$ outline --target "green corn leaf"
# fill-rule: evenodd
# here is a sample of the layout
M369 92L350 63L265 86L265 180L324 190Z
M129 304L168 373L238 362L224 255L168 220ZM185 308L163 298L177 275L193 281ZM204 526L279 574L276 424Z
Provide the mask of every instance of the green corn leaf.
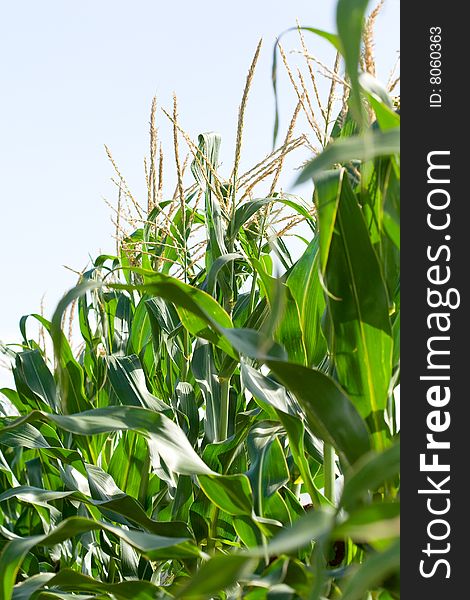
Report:
M139 406L157 411L169 412L171 408L162 401L151 394L146 387L145 376L137 356L132 355L130 356L109 356L107 359L109 379L117 397L123 405Z
M326 306L319 275L319 263L318 238L315 237L290 272L286 283L294 299L298 309L302 337L306 353L306 366L317 366L326 354L326 343L321 328L321 319Z
M358 123L362 124L364 120L364 110L360 93L359 78L359 69L362 34L365 15L369 0L338 0L337 6L336 17L338 35L341 41L342 52L345 60L346 69L351 85L350 100L350 104Z
M253 491L254 501L258 514L262 516L268 516L265 512L265 505L270 497L289 481L289 473L283 450L278 438L283 429L276 423L265 421L259 421L251 430L247 442L247 447L250 458L250 468L247 473Z
M386 131L374 130L370 130L361 135L357 135L352 137L342 138L333 142L321 153L304 167L296 182L298 184L317 178L325 171L337 165L356 160L367 161L380 156L386 156L392 154L398 154L400 151L400 130L397 126Z
M25 338L26 320L31 317L38 321L45 331L49 333L53 341L56 352L57 361L57 371L61 382L60 391L60 395L57 395L56 401L59 411L66 412L74 412L91 408L91 405L86 396L84 388L84 373L83 369L74 356L67 339L60 328L60 321L50 322L39 314L32 314L22 317L20 324L20 328ZM64 309L73 299L64 299L63 304Z
M196 576L192 578L190 583L177 594L177 598L204 600L220 591L229 587L241 578L243 574L254 568L258 560L271 556L277 556L294 552L301 548L309 545L315 540L320 539L330 532L333 522L333 515L325 511L315 511L307 514L275 537L265 546L261 546L247 550L243 552L233 553L223 556L215 556L205 563L199 570Z
M221 387L214 361L213 351L210 345L206 342L198 341L194 350L191 366L192 373L200 389L205 402L205 435L210 443L220 439L219 425L220 421L221 399Z
M13 373L18 391L29 399L33 407L35 398L39 399L49 410L54 411L58 409L57 394L56 387L53 376L44 361L39 350L27 350L16 355L15 364Z
M305 436L305 429L303 421L299 418L288 414L277 409L278 417L286 432L289 440L289 447L293 457L294 461L298 467L306 490L310 496L312 504L317 508L324 504L326 505L331 504L321 493L315 485L312 475L309 463L306 456L304 440Z
M234 516L241 515L251 516L253 512L253 499L249 479L244 475L228 475L224 476L207 474L209 475L199 475L198 480L204 492L211 502L229 514Z
M169 468L173 471L180 474L210 474L211 470L207 467L192 448L182 430L173 422L162 414L138 407L121 406L117 407L110 406L103 408L67 416L52 415L39 411L35 411L4 426L3 431L11 431L29 421L44 420L54 423L62 429L80 435L89 436L116 431L134 430L140 432L149 438Z
M231 467L236 456L242 449L250 428L255 420L255 416L251 414L237 415L237 428L236 432L225 440L208 444L205 447L202 456L205 463L213 470L218 473L226 474Z
M242 255L238 253L229 253L221 256L216 259L212 264L209 270L207 277L206 287L209 294L214 295L216 285L218 276L222 268L229 263L238 260L243 259Z
M222 329L224 335L236 350L241 354L261 360L267 360L270 358L279 358L283 359L287 358L285 349L279 344L275 342L259 331L244 328L236 329L237 328L227 329Z
M16 497L19 501L31 504L45 506L52 501L65 498L82 502L95 507L106 517L129 527L135 523L151 533L167 537L178 537L191 538L190 532L184 523L178 521L166 522L158 522L151 519L147 516L137 501L126 494L122 493L116 486L110 490L108 482L107 489L103 487L103 482L111 476L97 478L96 468L88 464L87 468L91 488L95 493L96 498L91 498L78 491L52 491L29 486L21 486L15 487L0 494L0 503Z
M271 277L265 270L261 262L256 259L251 260L256 269L265 292L271 312L272 327L274 330L274 338L283 346L288 349L289 361L301 364L305 364L307 360L303 334L301 329L299 309L297 302L292 295L290 287L287 286L279 279Z
M332 194L333 185L332 178L328 178L327 194L323 196L324 186L316 190L319 209L320 229L320 252L328 309L333 336L329 345L336 367L338 380L352 400L363 418L367 418L370 426L374 432L379 432L384 428L383 415L386 405L391 374L392 348L391 326L389 315L389 300L379 261L370 240L369 233L356 197L343 171L339 171L336 180L337 192ZM325 227L326 242L322 243L323 223ZM330 207L334 196L337 204L336 210Z
M365 456L347 473L340 504L344 509L349 510L370 493L374 492L385 482L392 479L398 475L400 468L400 444L396 443L381 453L371 453Z
M127 494L142 501L140 497L142 488L148 483L149 475L149 452L147 444L144 438L135 432L132 431L122 432L122 436L114 449L107 470L118 486Z
M198 151L191 165L191 170L200 188L205 194L205 215L208 244L206 256L206 268L209 270L216 259L228 253L225 241L226 228L223 217L220 202L215 193L214 182L214 175L218 166L218 160L221 138L219 134L212 132L208 132L198 135Z
M375 554L368 558L364 562L351 577L343 589L342 600L361 600L367 592L377 587L393 574L398 572L400 565L400 545L398 540L389 548L384 552Z
M177 593L176 598L183 600L206 600L212 597L220 591L232 585L250 571L256 566L257 560L251 559L242 555L232 554L227 556L215 556L209 562L205 563L195 576L191 578L191 582Z
M232 321L224 309L208 294L203 291L169 276L158 273L149 272L138 269L132 271L147 277L144 285L130 286L115 283L112 287L119 289L137 290L148 294L161 297L175 304L177 310L183 324L192 334L210 341L235 358L233 350L217 329L227 327L232 327Z
M398 502L394 503L375 503L363 506L351 512L346 520L337 525L332 535L335 539L340 539L349 537L356 543L372 543L384 540L390 540L398 537L400 532L400 505Z
M246 201L236 208L234 217L230 224L228 236L231 243L234 242L240 230L246 222L250 220L260 209L274 203L279 203L289 207L301 215L309 222L313 222L314 219L308 206L298 197L290 195L284 195L280 196L274 195L271 197Z
M274 416L276 414L275 410L285 413L295 414L295 408L284 387L280 385L272 379L264 375L259 371L244 362L241 365L241 382L252 395L263 402L262 407L268 411L271 406L270 414Z
M352 464L370 449L369 433L363 420L345 393L334 380L317 370L281 361L268 360L267 364L279 379L296 397L305 412L308 424L311 430L316 436L330 444Z
M27 553L37 545L46 546L53 546L75 536L91 531L107 531L115 535L152 560L159 559L196 557L200 555L198 548L184 538L171 538L135 531L131 531L92 520L79 517L72 517L63 521L47 534L23 538L13 539L5 545L0 556L0 572L2 576L0 583L0 600L11 600L16 575Z
M33 593L42 589L46 586L55 590L53 597L67 597L59 592L87 592L93 594L90 598L95 598L102 593L113 597L119 600L127 600L131 598L138 600L153 600L157 597L160 588L148 581L142 580L123 581L119 583L105 583L68 568L60 570L57 574L51 573L41 574L15 586L13 594L13 600L29 600ZM84 600L85 596L71 595L68 597Z

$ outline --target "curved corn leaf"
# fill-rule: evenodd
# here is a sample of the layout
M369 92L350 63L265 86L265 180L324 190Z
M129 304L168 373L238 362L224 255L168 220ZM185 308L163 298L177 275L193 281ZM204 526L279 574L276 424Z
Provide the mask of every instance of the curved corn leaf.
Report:
M66 567L57 573L42 573L29 579L22 583L15 586L13 594L13 600L29 600L32 596L33 592L37 592L47 586L48 590L54 589L53 597L66 597L59 593L70 591L75 593L79 591L95 594L103 593L119 600L127 600L131 598L138 600L153 600L158 597L159 588L149 581L141 580L133 580L116 583L105 583ZM84 596L70 595L71 598L83 600ZM87 597L95 598L95 595Z
M282 447L278 436L283 433L282 427L275 423L268 421L260 421L253 426L247 439L247 448L250 459L250 468L247 472L253 491L254 503L257 509L257 513L262 516L272 516L266 514L266 506L273 495L290 480L289 471Z
M257 560L249 558L240 554L232 554L230 555L221 555L213 557L209 562L205 563L191 579L191 582L186 586L177 594L176 598L183 600L206 600L214 596L218 592L232 585L255 567Z
M349 537L356 543L368 543L373 544L374 542L391 540L398 537L400 532L400 503L374 503L368 505L362 506L349 514L347 518L342 523L338 524L332 534L336 539L340 539Z
M336 165L355 160L367 161L380 156L386 156L392 154L398 154L400 151L400 127L395 127L386 131L374 130L368 130L363 134L340 139L331 143L324 151L315 158L306 164L296 181L296 184L303 183L311 179L315 179L319 176L326 170L330 169Z
M211 502L227 513L234 516L241 515L251 516L253 511L252 491L250 485L249 479L243 474L233 475L212 475L208 474L198 476L199 483L204 492Z
M146 278L145 284L132 286L121 284L113 284L110 288L135 290L163 298L174 303L183 324L192 334L205 339L218 346L228 354L236 358L230 345L216 329L232 327L232 321L224 309L207 293L167 275L145 271L140 269L130 269Z
M277 556L290 553L309 545L314 541L328 535L334 522L332 513L323 510L308 513L297 521L290 527L284 530L270 541L267 545L254 548L241 552L215 556L201 566L196 575L192 578L190 583L177 594L177 598L197 600L205 600L220 591L229 587L242 578L243 574L254 568L258 560L271 556Z
M400 466L400 444L396 443L381 453L371 453L363 457L353 468L347 475L340 502L340 506L349 510L359 503L358 502L385 482L392 479L399 474Z
M208 273L207 278L206 287L209 294L214 295L216 285L218 276L222 268L229 263L238 260L243 259L242 255L238 253L229 253L221 256L216 259L212 264Z
M312 432L321 439L329 443L352 464L371 449L369 435L366 425L349 399L335 381L320 371L301 366L280 361L268 360L267 364L276 376L296 397L305 412L308 424Z
M183 431L172 421L160 413L156 413L145 408L124 406L109 406L101 409L97 409L69 416L51 415L45 412L35 411L24 417L8 422L4 420L3 432L12 431L26 423L38 420L44 420L54 423L61 428L72 433L87 436L116 431L135 430L149 438L166 464L172 471L184 475L212 473L211 471L198 456L188 441Z
M248 200L237 207L234 217L229 226L228 238L230 242L234 242L239 231L248 220L252 217L262 208L275 203L279 203L289 207L305 218L308 223L314 220L308 206L301 201L301 199L294 196L290 197L286 195L271 197L251 200Z
M373 555L365 560L343 588L342 600L361 600L367 592L377 587L381 584L391 575L399 570L400 564L400 544L398 540L386 550L384 552Z
M13 372L17 389L19 393L27 397L31 400L39 399L41 403L51 411L57 411L58 407L56 385L52 374L45 363L39 350L27 350L16 354L15 365Z
M185 524L177 521L167 522L158 522L149 518L135 499L123 493L116 487L114 495L105 493L100 482L95 480L93 486L90 485L90 489L99 490L99 497L93 499L78 491L56 491L46 490L30 486L20 486L11 488L0 495L0 503L14 497L23 502L37 505L48 506L49 501L65 498L82 502L95 507L105 516L115 521L128 526L134 523L154 534L172 538L177 537L191 538L191 534ZM124 521L119 519L119 515L125 517Z
M170 407L162 401L151 394L146 387L144 372L140 364L138 357L134 355L128 356L119 356L111 355L107 359L109 379L116 395L122 404L142 407L157 411L170 411Z
M141 532L127 530L100 522L80 517L72 517L63 521L47 534L23 538L13 539L5 545L0 556L0 572L2 576L0 583L0 600L11 600L16 575L22 562L29 551L37 545L46 546L53 546L73 537L87 532L103 530L115 535L152 560L174 558L187 558L200 556L200 550L193 544L184 538L169 538Z

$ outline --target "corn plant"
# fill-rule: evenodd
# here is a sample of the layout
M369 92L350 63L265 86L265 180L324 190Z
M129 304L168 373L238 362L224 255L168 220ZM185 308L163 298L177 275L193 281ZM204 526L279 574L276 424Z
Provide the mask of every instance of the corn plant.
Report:
M303 92L283 145L245 174L239 174L244 110L260 47L251 66L241 105L233 170L227 179L219 173L219 135L205 132L194 143L179 125L176 102L169 117L173 130L177 189L172 198L163 196L162 160L155 135L155 103L152 107L150 157L146 164L148 195L145 211L134 198L117 168L116 254L99 256L60 303L50 321L37 313L21 320L22 345L3 348L13 362L15 389L1 390L14 408L0 420L0 599L105 598L267 599L398 598L399 441L393 393L399 381L399 118L388 95L370 75L358 75L365 3L359 13L340 0L338 7L338 36L310 29L333 43L345 61L344 103L336 118L329 100L318 155L301 170L299 181L314 181L313 202L285 193L277 186L285 155L306 143L306 136L293 137L295 118L308 102ZM82 345L76 353L63 329L69 308L76 309ZM55 354L28 333L31 319L38 321L44 336L50 336ZM305 248L294 260L289 234L296 231ZM189 146L189 171L179 156L181 139ZM270 181L268 193L255 198L254 190ZM333 70L335 86L340 84L339 57ZM125 220L135 230L124 232Z

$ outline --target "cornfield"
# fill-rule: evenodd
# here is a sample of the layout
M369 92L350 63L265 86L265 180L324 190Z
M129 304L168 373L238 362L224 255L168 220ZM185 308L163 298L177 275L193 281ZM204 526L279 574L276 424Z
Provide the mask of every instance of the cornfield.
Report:
M399 382L400 287L399 282L399 115L391 94L399 79L392 78L387 90L375 78L372 31L378 8L366 17L367 2L338 1L336 34L298 26L306 70L294 74L279 40L274 50L273 74L286 67L298 103L281 144L247 172L240 173L244 114L261 47L257 47L240 106L233 166L229 177L221 175L219 161L220 136L210 131L193 141L180 125L176 97L165 117L175 136L170 159L178 176L175 194L165 194L163 155L156 133L157 105L153 101L150 122L150 151L145 163L148 196L142 204L134 197L108 149L119 194L114 214L116 252L97 257L59 304L50 320L36 313L20 321L21 343L2 346L11 361L16 389L0 390L10 403L0 420L0 599L217 599L388 600L399 597L399 428L394 395ZM298 182L313 182L313 199L284 193L278 184L286 157L309 147L315 156L300 168ZM307 50L305 38L320 35L334 46L337 56L333 66L319 65L329 82L329 95L322 99L316 84L319 62ZM70 333L75 317L81 341L75 350ZM297 134L297 118L302 114L310 129ZM39 323L40 337L30 336L30 321ZM293 258L293 239L302 252Z

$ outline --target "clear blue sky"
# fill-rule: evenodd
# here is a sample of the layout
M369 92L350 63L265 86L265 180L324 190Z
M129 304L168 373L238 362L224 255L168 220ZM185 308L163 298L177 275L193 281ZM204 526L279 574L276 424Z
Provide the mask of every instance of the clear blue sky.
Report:
M211 0L160 2L156 0L41 0L18 0L2 3L0 10L0 51L2 90L0 102L0 195L1 211L0 262L2 289L0 296L0 340L10 343L19 339L17 324L21 315L38 311L41 298L45 293L46 317L50 315L63 292L74 285L76 277L61 265L81 270L96 253L114 251L110 213L102 198L114 199L115 190L110 181L112 171L102 146L108 144L134 193L144 199L143 157L147 150L148 113L152 96L156 93L160 106L170 107L173 90L179 97L181 125L194 137L201 131L216 130L222 134L224 159L228 165L232 159L238 107L248 67L259 37L265 40L247 112L244 158L245 166L258 161L270 150L273 120L273 100L270 79L272 45L277 34L299 21L303 24L334 31L335 0L260 0L224 2ZM395 59L399 43L399 0L387 0L377 25L376 48L380 77L386 78ZM286 120L295 98L284 75L280 82L281 109ZM325 55L324 42L313 37L306 38L313 52ZM283 42L287 50L299 47L294 33ZM158 122L168 141L168 124L162 114ZM8 381L8 376L0 369L0 386Z

